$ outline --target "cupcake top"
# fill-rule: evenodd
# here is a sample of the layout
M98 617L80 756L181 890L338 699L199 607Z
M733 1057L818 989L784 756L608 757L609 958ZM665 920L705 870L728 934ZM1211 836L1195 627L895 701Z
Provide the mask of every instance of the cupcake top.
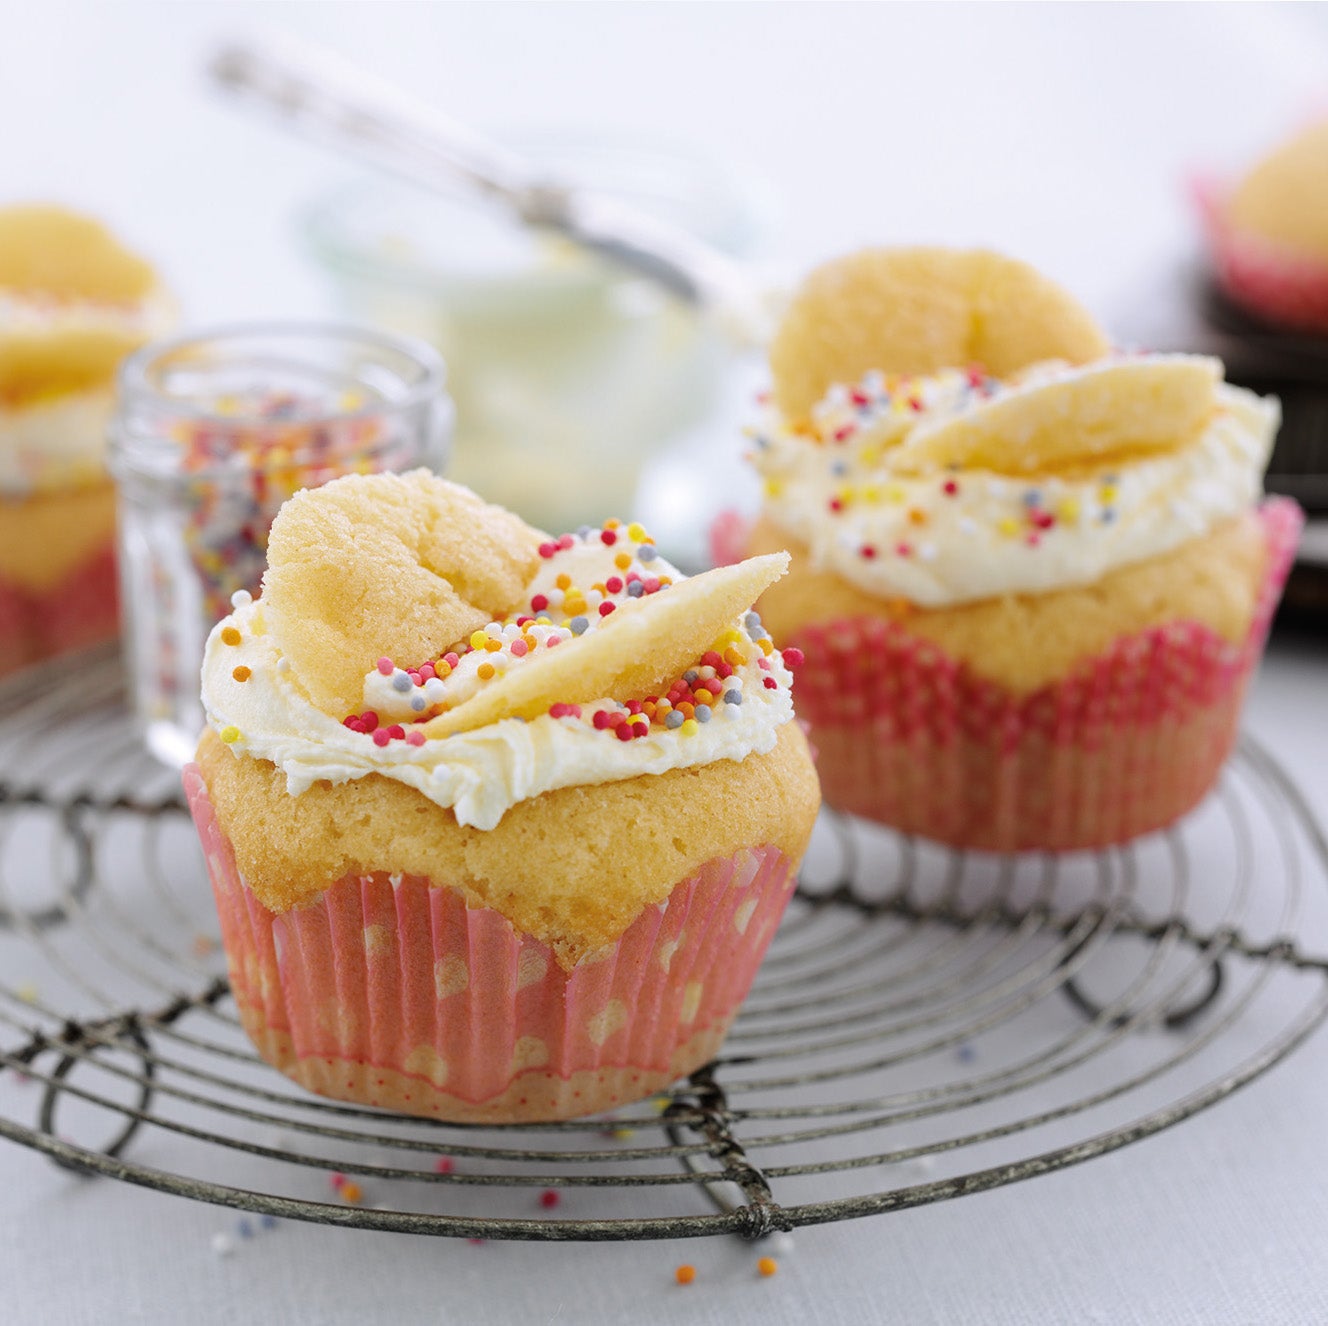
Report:
M122 358L171 325L173 310L150 265L123 247L99 222L54 206L26 205L0 208L0 491L23 492L98 477L115 373Z
M241 594L208 639L202 693L209 724L234 753L272 762L284 775L288 793L379 775L414 788L465 825L491 830L514 805L554 789L614 782L768 752L792 714L788 660L775 649L749 605L785 571L786 555L767 556L688 579L663 560L642 527L613 520L552 539L455 485L420 472L347 478L292 497L273 523L263 594L256 602Z
M759 423L750 430L752 462L764 479L764 512L775 525L808 547L813 568L832 572L868 593L933 607L1092 583L1112 570L1170 551L1251 506L1257 499L1279 417L1277 402L1224 384L1220 362L1198 356L1113 354L1087 314L1069 296L1024 265L983 252L904 249L871 251L831 263L813 274L795 299L772 347L773 390Z
M1328 262L1328 120L1322 120L1309 125L1258 163L1233 190L1226 204L1227 221L1234 227L1283 247L1287 252L1320 262Z

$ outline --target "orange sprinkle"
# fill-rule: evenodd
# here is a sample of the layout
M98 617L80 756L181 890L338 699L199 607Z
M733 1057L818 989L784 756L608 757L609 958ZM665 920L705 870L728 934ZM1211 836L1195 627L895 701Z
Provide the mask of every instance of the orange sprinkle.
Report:
M764 1277L770 1277L775 1275L778 1270L778 1263L774 1258L768 1257L761 1257L757 1263L757 1268L760 1275Z
M685 719L690 719L694 717L695 713L695 707L691 702L683 701L677 707L678 711L683 713Z
M556 578L556 584L558 588L565 591L572 587L572 581L570 575L563 573Z
M489 637L486 642L484 647L487 652L500 652L503 647L503 641Z
M744 665L747 661L746 656L735 646L730 646L724 650L723 655L725 662L734 667L738 667Z
M341 1184L339 1191L341 1198L346 1202L353 1205L357 1204L362 1200L363 1194L360 1185L352 1181L348 1181Z
M675 1278L678 1284L683 1285L691 1284L696 1279L696 1271L695 1267L689 1264L682 1264L677 1267L675 1271Z
M241 664L233 670L232 677L238 682L244 682L248 680L252 674L250 668Z
M621 526L622 522L619 518L609 518L604 523L603 528L607 530L616 530Z
M224 627L221 635L221 639L226 645L237 646L241 643L242 637L240 631L232 626Z
M614 559L614 563L617 568L625 570L631 565L632 558L630 554L624 552L616 555Z
M922 525L927 523L928 519L927 513L918 507L909 508L908 517L911 523L915 525Z
M482 680L490 680L496 675L496 670L493 664L487 662L480 665L477 670L477 676Z
M673 582L671 578L672 577L664 576L659 578L660 586L671 586Z

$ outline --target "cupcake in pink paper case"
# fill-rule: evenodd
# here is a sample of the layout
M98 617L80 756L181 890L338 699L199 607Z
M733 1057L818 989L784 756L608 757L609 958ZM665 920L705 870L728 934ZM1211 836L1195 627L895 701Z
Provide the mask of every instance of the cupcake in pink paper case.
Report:
M687 579L664 561L641 526L613 521L551 539L460 487L423 472L341 479L288 500L275 520L261 598L241 595L208 640L202 682L208 725L185 783L216 896L234 995L243 1024L264 1058L316 1093L405 1112L459 1121L555 1120L609 1109L656 1091L714 1056L780 920L820 802L815 770L792 709L789 669L750 609L788 563L780 553Z
M1207 793L1233 743L1245 688L1258 660L1302 522L1294 503L1262 500L1262 477L1279 419L1278 403L1224 383L1220 362L1192 355L1114 355L1088 315L1065 293L1027 266L984 252L905 249L861 252L815 271L794 299L771 347L773 390L763 418L751 431L751 459L764 481L763 511L741 544L748 555L788 549L791 571L763 594L758 607L775 641L807 656L798 691L798 715L808 723L828 804L959 847L1001 850L1092 848L1121 842L1174 821Z
M1275 327L1328 335L1328 120L1313 121L1259 162L1231 188L1206 178L1197 183L1196 195L1205 227L1214 274L1223 291L1247 312Z
M172 324L174 306L151 267L92 219L46 204L0 207L0 675L113 637L119 628L115 555L115 494L104 459L116 369L125 356Z

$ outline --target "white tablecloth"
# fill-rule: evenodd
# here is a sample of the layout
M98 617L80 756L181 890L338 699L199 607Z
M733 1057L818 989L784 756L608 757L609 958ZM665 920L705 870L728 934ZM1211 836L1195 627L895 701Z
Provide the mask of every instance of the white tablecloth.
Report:
M200 88L199 55L211 35L257 19L319 35L482 124L614 124L626 131L705 143L771 179L784 204L769 256L791 268L858 242L911 239L987 243L1024 255L1066 281L1108 318L1129 316L1137 274L1184 255L1193 237L1180 182L1194 164L1242 160L1283 131L1328 84L1328 26L1317 8L675 6L37 6L0 3L0 196L54 196L98 210L160 262L195 320L323 311L326 292L294 253L290 210L339 168L328 159L212 102ZM1183 1126L1086 1166L989 1194L881 1218L798 1232L773 1281L756 1277L754 1250L729 1238L672 1244L556 1246L453 1243L289 1224L239 1240L233 1213L58 1171L34 1153L0 1143L0 1321L8 1323L474 1321L570 1322L1307 1322L1328 1320L1328 1156L1321 1119L1328 1088L1328 1044L1321 1035L1269 1075ZM1279 644L1252 695L1248 724L1284 761L1328 821L1328 670L1322 641ZM697 1283L680 1289L671 1272L683 1260L697 1266ZM213 1251L215 1234L235 1240L232 1256Z

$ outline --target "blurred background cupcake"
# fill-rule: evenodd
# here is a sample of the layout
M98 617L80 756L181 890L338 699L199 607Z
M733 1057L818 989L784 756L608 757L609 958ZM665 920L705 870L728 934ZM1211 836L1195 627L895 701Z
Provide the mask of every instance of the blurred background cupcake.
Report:
M0 209L0 673L110 637L117 629L117 596L114 558L115 498L104 464L105 435L113 407L115 374L123 357L171 325L172 306L150 265L126 249L97 221L53 206L29 205Z
M773 399L752 436L752 461L764 480L764 509L744 551L788 548L795 557L789 576L764 595L759 606L776 642L806 652L798 711L809 723L829 804L964 848L1061 850L1109 845L1166 825L1196 804L1211 786L1234 739L1241 704L1293 553L1302 517L1290 501L1258 502L1279 415L1277 403L1225 384L1217 360L1183 355L1112 356L1090 317L1070 296L1025 265L975 250L868 250L815 270L796 296L772 345Z

